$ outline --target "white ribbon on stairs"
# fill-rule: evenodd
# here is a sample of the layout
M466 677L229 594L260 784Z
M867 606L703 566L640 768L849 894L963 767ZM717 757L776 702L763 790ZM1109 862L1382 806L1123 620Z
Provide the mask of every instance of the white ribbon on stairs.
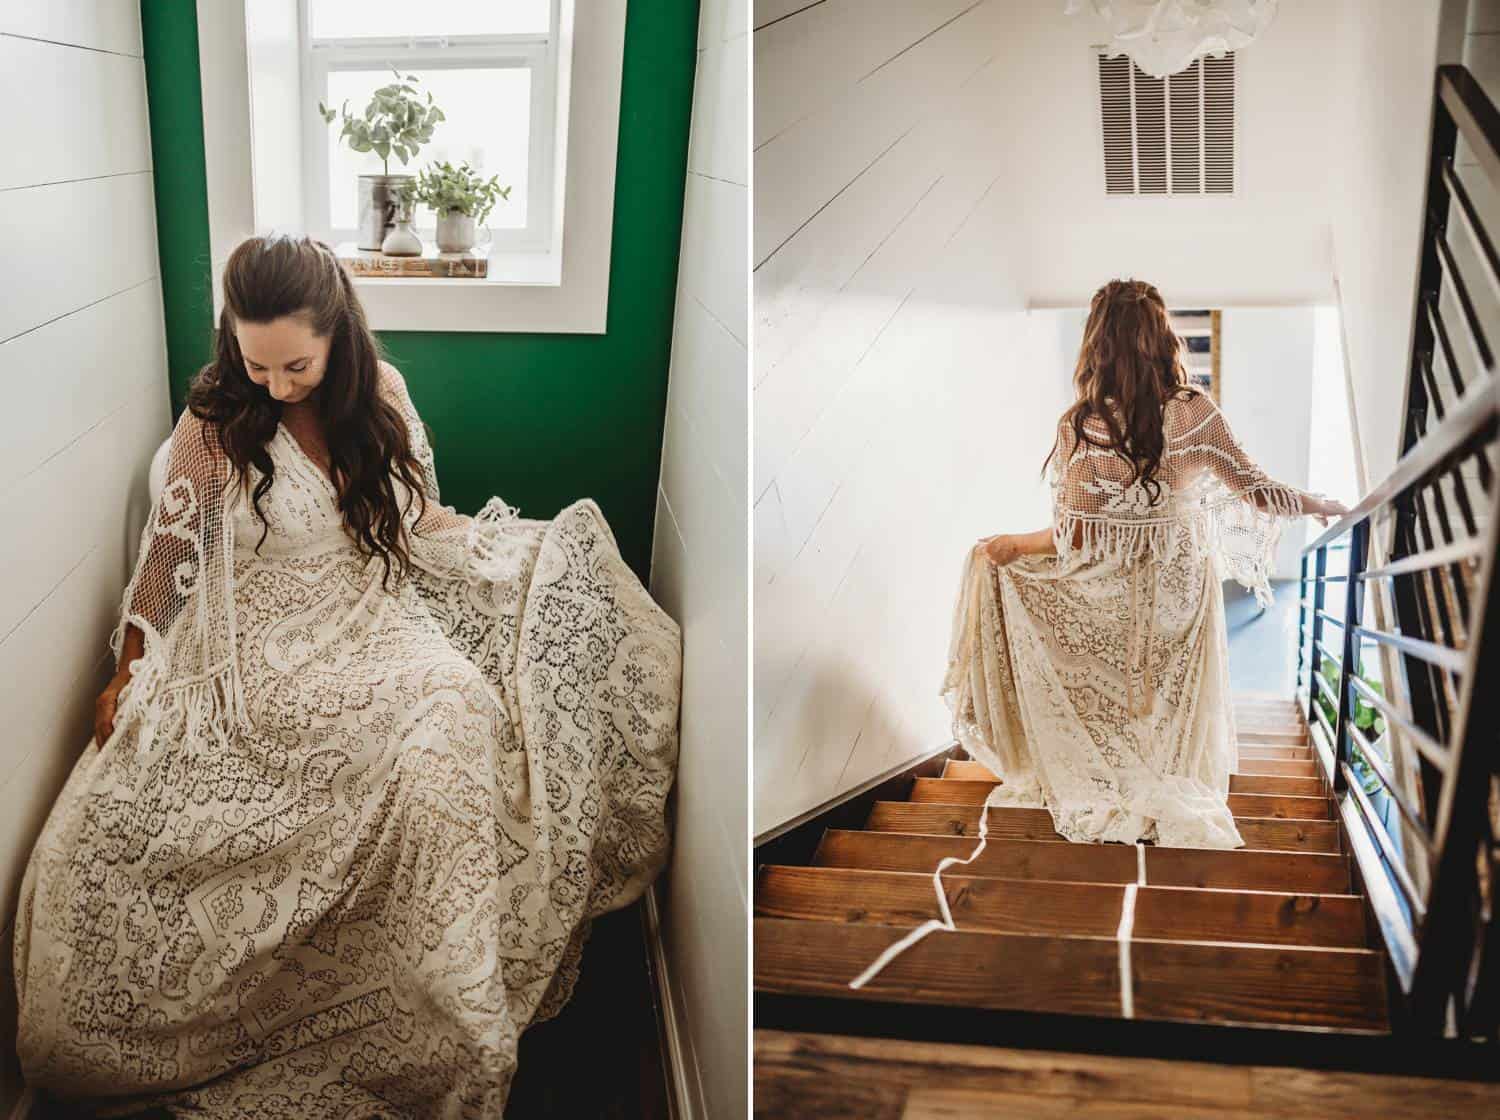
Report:
M928 920L888 947L862 972L847 984L850 989L860 989L876 976L901 954L936 930L957 931L941 878L942 872L952 865L968 865L981 854L987 845L987 815L999 788L998 784L991 790L982 807L978 830L978 843L966 858L946 857L939 862L933 874L933 882L941 918ZM1122 1019L1134 1019L1131 947L1137 894L1140 887L1147 885L1145 845L1137 841L1137 882L1125 884L1121 915L1116 935L1119 958L1120 1006Z
M1125 885L1121 916L1116 936L1119 958L1120 1005L1122 1018L1130 1019L1134 1018L1133 993L1133 981L1131 969L1131 944L1136 900L1139 884L1131 883Z
M899 955L934 931L938 930L957 931L941 879L942 872L950 866L969 864L981 854L987 843L987 813L999 789L998 783L990 792L982 808L978 831L978 844L966 858L946 857L939 862L932 877L941 919L931 919L917 927L885 950L858 976L847 985L852 989L859 989L876 976Z

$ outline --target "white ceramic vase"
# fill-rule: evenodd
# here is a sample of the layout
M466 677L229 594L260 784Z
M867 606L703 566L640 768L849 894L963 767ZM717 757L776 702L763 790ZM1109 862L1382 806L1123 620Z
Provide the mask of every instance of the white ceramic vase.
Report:
M420 256L423 251L422 241L412 229L410 218L398 218L393 229L385 236L380 248L382 253L391 256Z
M439 252L466 252L474 247L477 238L475 218L456 210L443 212L438 216L436 224L436 240Z

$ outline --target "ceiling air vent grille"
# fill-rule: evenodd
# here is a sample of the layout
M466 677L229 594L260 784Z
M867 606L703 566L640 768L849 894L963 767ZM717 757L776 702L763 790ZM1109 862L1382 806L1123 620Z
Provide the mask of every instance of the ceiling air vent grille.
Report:
M1205 57L1166 79L1153 78L1136 67L1127 56L1097 55L1106 193L1115 195L1232 194L1234 190L1234 123L1235 55L1230 51L1220 58Z

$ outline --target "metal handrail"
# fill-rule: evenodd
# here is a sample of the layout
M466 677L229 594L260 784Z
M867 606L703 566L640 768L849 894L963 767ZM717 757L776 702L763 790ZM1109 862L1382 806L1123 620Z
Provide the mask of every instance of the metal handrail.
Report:
M1445 461L1472 440L1485 438L1500 416L1500 381L1475 388L1466 393L1459 408L1450 414L1410 453L1403 457L1389 476L1345 515L1304 548L1303 552L1312 552L1349 533L1356 524L1367 520L1422 478L1440 469Z
M1433 1036L1454 1025L1462 1036L1494 1038L1500 1030L1500 909L1485 901L1479 867L1500 880L1500 851L1486 815L1490 784L1500 771L1500 570L1500 494L1488 456L1500 440L1500 380L1491 374L1495 359L1448 233L1449 214L1472 245L1484 282L1500 297L1500 257L1452 161L1460 133L1494 187L1500 188L1500 112L1463 67L1444 66L1437 73L1421 269L1415 306L1400 461L1382 482L1303 550L1298 608L1298 703L1302 703L1378 928L1400 986L1393 996L1404 1008L1392 1021ZM1397 780L1405 771L1382 758L1380 743L1411 746L1418 784L1409 789ZM1359 761L1398 812L1392 824L1360 784ZM1384 692L1360 677L1375 649L1388 655ZM1372 742L1355 726L1359 705L1375 709L1385 726ZM1394 617L1367 621L1362 613L1371 594L1387 595ZM1446 403L1439 396L1434 357L1440 351L1453 388ZM1454 329L1463 334L1476 363L1462 370L1454 353ZM1343 617L1328 609L1326 591L1341 583L1345 592ZM1445 323L1441 295L1446 285L1461 313L1455 323ZM1328 555L1347 548L1348 564L1339 575L1328 575ZM1379 565L1368 563L1378 529L1387 547ZM1471 459L1476 464L1480 495L1460 467ZM1324 623L1339 627L1341 651L1325 636ZM1337 665L1337 679L1326 679L1321 669L1329 658ZM1450 495L1460 519L1449 517Z

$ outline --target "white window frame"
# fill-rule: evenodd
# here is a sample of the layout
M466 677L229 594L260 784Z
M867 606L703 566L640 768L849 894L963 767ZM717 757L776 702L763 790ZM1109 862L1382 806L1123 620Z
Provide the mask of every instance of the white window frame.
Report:
M334 244L356 240L357 230L331 227L328 146L330 132L337 133L340 122L326 123L316 109L319 102L328 103L328 74L342 70L496 68L525 68L531 73L527 200L526 227L494 229L490 252L544 252L552 245L557 91L557 58L560 21L559 0L551 0L547 33L404 38L378 37L315 39L312 34L309 0L298 0L298 19L304 113L302 121L304 210L308 228ZM421 154L411 165L392 163L392 173L413 173L421 164ZM357 114L362 106L350 106ZM420 230L431 235L430 226Z
M560 0L556 40L556 165L565 171L552 185L553 243L548 253L492 253L490 281L357 277L354 282L372 327L379 330L574 333L604 333L607 327L610 263L627 0ZM254 204L250 83L245 14L247 0L196 0L213 294L215 321L223 309L221 270L235 246L248 236L271 231L257 227ZM528 272L529 262L545 262L547 267Z

